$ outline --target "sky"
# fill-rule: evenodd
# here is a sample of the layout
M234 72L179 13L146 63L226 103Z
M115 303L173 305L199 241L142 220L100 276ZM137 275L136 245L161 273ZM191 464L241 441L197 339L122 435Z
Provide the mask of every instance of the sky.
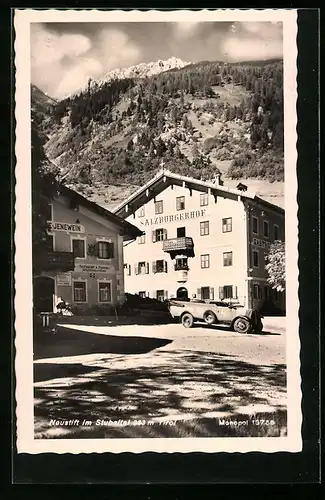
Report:
M188 62L196 62L210 60L233 62L274 58L283 56L282 37L282 24L277 22L176 22L178 23L163 22L98 23L91 22L87 23L31 23L31 81L51 97L59 99L76 91L85 85L89 78L98 79L111 69L128 67L140 63L167 59L174 56Z

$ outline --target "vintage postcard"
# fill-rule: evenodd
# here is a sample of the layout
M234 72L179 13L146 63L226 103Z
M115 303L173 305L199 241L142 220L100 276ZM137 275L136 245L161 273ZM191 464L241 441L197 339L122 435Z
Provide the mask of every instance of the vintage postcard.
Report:
M27 10L14 11L15 112L16 124L15 147L15 349L17 443L18 453L165 452L300 452L302 447L299 341L296 110L297 11L293 10L137 11Z

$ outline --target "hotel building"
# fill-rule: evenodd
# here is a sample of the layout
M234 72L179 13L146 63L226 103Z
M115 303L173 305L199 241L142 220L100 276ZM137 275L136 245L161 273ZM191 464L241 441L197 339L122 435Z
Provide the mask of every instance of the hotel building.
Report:
M33 279L34 288L33 299L35 312L55 312L57 303L61 299L74 306L82 312L94 306L115 306L124 303L124 282L123 243L131 241L143 234L138 228L85 198L69 188L61 186L59 195L48 205L48 239L49 243L48 252L44 252L44 261L40 266L43 271Z
M284 240L285 213L283 209L241 189L232 189L225 187L218 176L216 182L206 182L168 172L162 171L122 203L114 210L115 214L138 227L144 233L131 243L127 243L124 247L125 290L130 293L162 300L169 298L192 298L238 302L248 307L261 307L266 300L282 312L285 308L284 294L271 289L267 283L267 272L265 268L265 256L271 243L276 240ZM238 188L247 188L240 184Z

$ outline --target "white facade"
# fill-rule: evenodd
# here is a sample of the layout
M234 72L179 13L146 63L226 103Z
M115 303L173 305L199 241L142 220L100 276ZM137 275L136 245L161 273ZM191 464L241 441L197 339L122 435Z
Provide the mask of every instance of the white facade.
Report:
M211 188L209 183L198 182L197 190L193 178L191 185L185 182L176 182L186 178L173 174L170 179L168 173L158 188L152 187L154 195L150 195L150 189L145 189L146 197L143 204L143 193L126 202L115 211L119 215L126 216L127 221L143 230L146 234L124 247L125 292L161 299L183 296L214 300L226 299L246 305L260 306L270 294L266 281L265 256L268 246L274 239L274 234L281 240L284 235L284 214L270 204L261 207L254 197L249 199L239 191L231 190L215 185ZM279 306L283 305L283 297L273 296ZM176 245L180 247L178 251L169 251ZM184 238L191 238L184 244ZM264 236L268 227L268 237ZM193 254L191 250L191 240L193 244Z

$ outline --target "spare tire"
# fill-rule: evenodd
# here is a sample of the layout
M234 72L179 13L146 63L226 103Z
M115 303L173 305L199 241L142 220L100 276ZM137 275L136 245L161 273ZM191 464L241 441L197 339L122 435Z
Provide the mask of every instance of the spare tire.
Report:
M238 333L248 333L251 329L251 323L249 319L244 317L239 317L235 319L233 326L234 330Z

